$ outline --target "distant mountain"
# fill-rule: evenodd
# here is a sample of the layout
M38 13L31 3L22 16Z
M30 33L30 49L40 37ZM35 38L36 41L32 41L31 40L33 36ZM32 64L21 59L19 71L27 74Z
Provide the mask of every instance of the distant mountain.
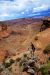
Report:
M41 21L41 19L40 18L36 19L38 18L20 18L22 19L17 19L4 21L0 21L0 24L5 23L3 24L12 25L16 25L14 24L21 25L32 24L32 23Z

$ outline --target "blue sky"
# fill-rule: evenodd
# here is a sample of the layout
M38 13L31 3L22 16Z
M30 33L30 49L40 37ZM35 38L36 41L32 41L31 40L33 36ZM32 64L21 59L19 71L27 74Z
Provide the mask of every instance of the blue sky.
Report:
M0 21L14 19L28 17L33 17L31 16L36 17L49 16L50 16L50 0L0 0Z

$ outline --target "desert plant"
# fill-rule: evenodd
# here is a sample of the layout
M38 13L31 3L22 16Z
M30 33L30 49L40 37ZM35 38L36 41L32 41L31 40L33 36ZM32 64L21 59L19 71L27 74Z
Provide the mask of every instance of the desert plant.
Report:
M4 60L3 64L5 67L6 68L10 67L14 62L14 60L12 59L10 59L9 62L5 62Z
M23 57L27 57L27 54L24 54Z
M6 68L10 67L11 64L10 63L6 63L4 62L3 64L5 67Z
M21 59L22 58L17 58L16 60L18 63Z
M3 70L3 68L0 68L0 74Z
M10 60L11 65L13 63L14 63L15 60L11 59Z
M47 45L43 52L45 54L50 54L50 44L48 45Z
M35 36L34 40L37 41L38 40L38 36Z
M49 75L48 72L50 67L50 63L46 63L48 64L44 64L40 69L40 70L42 73L42 75Z

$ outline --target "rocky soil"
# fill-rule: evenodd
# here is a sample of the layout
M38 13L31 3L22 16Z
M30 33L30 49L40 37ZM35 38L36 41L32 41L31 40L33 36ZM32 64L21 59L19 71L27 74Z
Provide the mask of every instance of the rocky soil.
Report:
M46 45L50 43L50 28L47 29L41 32L39 32L40 28L42 24L42 21L39 19L35 19L29 18L27 19L21 19L10 21L0 22L0 62L3 62L6 58L10 58L9 57L14 59L14 60L19 57L21 57L24 53L28 53L29 51L30 46L31 42L33 43L36 49L35 53L35 57L36 56L41 60L38 62L42 62L42 63L46 61L46 57L43 53L43 51L46 46ZM3 30L2 29L2 24L5 25L7 25L7 29ZM16 72L18 72L19 74L17 74L18 75L20 75L20 74L18 71L19 71L21 70L16 70ZM35 40L36 36L38 39L39 40ZM23 74L22 75L29 75L25 73ZM14 74L16 73L12 74L13 75L17 75L16 74ZM13 65L12 65L13 67L15 66ZM12 70L15 72L14 70L14 69ZM3 75L5 74L0 74Z

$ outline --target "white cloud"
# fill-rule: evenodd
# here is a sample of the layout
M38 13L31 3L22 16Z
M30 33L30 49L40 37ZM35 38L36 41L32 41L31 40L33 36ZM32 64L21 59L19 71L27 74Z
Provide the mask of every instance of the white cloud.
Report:
M45 1L41 0L17 0L9 1L11 0L5 1L6 0L1 0L0 3L0 21L2 16L3 17L6 19L8 16L8 18L15 17L13 18L20 17L20 14L26 14L27 12L27 15L30 11L30 15L33 13L37 12L37 14L42 11L46 10L50 8L50 0L43 0ZM32 9L32 11L29 10ZM12 14L13 14L13 15L12 16Z
M21 12L21 14L24 14L24 12Z
M2 17L6 16L5 17L10 15L6 13L4 14L0 14L0 17L4 16Z
M41 6L34 8L33 7L33 12L39 12L47 10L50 6L45 4L42 4Z

